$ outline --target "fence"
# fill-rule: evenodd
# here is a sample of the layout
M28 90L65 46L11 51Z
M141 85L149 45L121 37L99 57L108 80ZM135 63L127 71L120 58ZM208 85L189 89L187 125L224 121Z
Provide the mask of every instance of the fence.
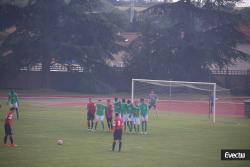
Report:
M212 74L219 75L250 75L250 69L246 70L211 70Z
M84 70L84 68L77 64L71 64L69 65L65 64L61 64L55 63L50 66L50 71L53 72L83 72ZM19 70L22 71L42 71L42 64L38 64L34 65L30 67L23 67Z
M50 66L50 71L53 72L84 72L84 68L82 67L78 64L63 64L55 63ZM214 75L250 75L250 69L246 70L211 70L211 73ZM23 67L19 70L22 71L42 71L42 64L37 64L30 67ZM125 68L111 67L116 71L121 71Z

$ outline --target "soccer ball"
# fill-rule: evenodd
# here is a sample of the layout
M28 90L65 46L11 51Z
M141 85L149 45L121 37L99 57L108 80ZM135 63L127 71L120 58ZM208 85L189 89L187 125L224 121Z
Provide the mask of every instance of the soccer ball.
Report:
M63 141L64 140L60 139L58 140L57 141L58 146L59 145L63 145Z

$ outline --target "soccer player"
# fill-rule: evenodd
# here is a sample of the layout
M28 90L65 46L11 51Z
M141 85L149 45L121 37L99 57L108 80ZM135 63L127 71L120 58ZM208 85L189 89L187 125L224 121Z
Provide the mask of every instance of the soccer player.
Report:
M114 112L117 113L121 114L121 103L117 97L115 97L114 102Z
M123 98L121 104L121 118L123 119L124 125L124 131L126 131L127 117L127 105L126 100L127 99Z
M112 151L114 151L115 150L116 142L119 141L119 151L118 149L119 153L121 151L122 143L122 134L123 126L123 122L120 116L119 117L119 113L115 113L115 118L113 124L114 131L113 134L113 138Z
M107 121L108 127L108 131L111 132L113 127L112 124L113 111L113 107L109 98L107 101L105 113Z
M147 104L144 103L144 99L142 98L141 98L139 107L140 111L141 120L142 126L142 134L147 134L147 127L148 117L148 113L149 109Z
M90 98L89 97L89 101L87 105L87 122L88 130L93 130L94 119L95 115L95 103L91 101L93 100Z
M16 111L17 119L19 119L19 104L17 95L14 90L12 90L9 92L8 99L8 103L10 108L15 108Z
M102 128L104 132L104 119L105 107L102 103L102 101L103 100L99 99L96 105L96 112L95 119L96 117L95 121L96 119L95 126L95 130L96 132L98 122L101 122Z
M139 118L140 114L140 109L137 101L135 101L133 109L133 122L135 133L139 133L140 129L140 116Z
M130 132L132 132L133 122L133 105L130 100L127 100L127 125L129 129Z
M158 112L156 108L156 105L158 98L154 91L152 90L149 95L149 111L153 106L153 108L155 111L156 116L158 116Z
M6 112L5 116L4 127L5 131L4 142L4 146L7 146L7 141L8 137L9 137L11 144L10 146L12 147L16 147L18 145L14 144L14 143L12 135L12 129L11 125L12 127L13 114L16 110L16 108L12 107L11 107L9 112Z

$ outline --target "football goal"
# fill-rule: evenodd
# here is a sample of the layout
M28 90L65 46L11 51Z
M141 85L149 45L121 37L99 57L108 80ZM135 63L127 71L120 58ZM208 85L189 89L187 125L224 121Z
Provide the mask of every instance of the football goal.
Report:
M144 98L148 103L150 100L150 95L154 95L156 98L156 105L157 110L163 111L178 112L191 112L204 114L208 114L209 119L211 119L215 124L216 112L216 93L221 90L216 89L216 83L204 82L196 82L176 81L160 80L138 79L132 79L131 92L131 102L137 101L141 98Z

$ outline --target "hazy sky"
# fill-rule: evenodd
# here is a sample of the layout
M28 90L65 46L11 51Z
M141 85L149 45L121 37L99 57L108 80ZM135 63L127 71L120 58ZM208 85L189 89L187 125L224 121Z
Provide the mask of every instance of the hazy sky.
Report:
M242 6L243 7L250 6L250 0L243 0L241 4L240 2L237 6Z

